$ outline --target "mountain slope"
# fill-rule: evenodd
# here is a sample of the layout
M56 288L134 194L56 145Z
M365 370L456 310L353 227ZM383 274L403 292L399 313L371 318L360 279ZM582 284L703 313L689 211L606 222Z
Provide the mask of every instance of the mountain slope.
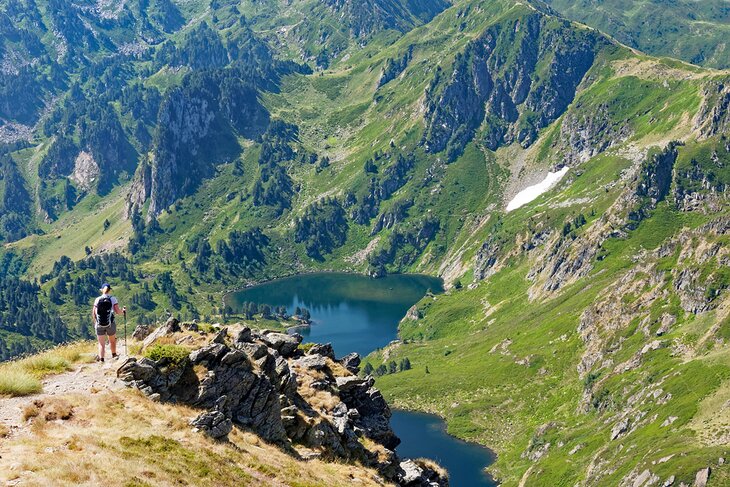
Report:
M137 102L117 114L124 132L138 120L150 137L130 136L139 163L134 179L120 173L110 194L92 190L53 221L36 224L47 232L5 246L9 270L40 278L39 303L63 317L75 335L84 333L83 311L98 279L122 281L134 320L150 323L166 308L186 318L230 316L217 298L227 289L291 273L335 269L378 274L411 271L443 276L452 290L445 295L425 298L401 327L402 343L370 356L373 367L408 356L414 369L378 378L378 384L395 404L438 412L448 419L451 432L497 449L496 471L507 485L638 485L657 479L691 483L699 470L712 466L711 480L721 486L729 474L716 458L726 457L724 403L727 386L727 216L729 74L637 53L588 28L563 19L544 6L500 0L462 0L433 17L375 35L359 46L354 33L323 70L271 59L299 59L296 44L309 36L291 38L273 26L291 25L277 4L245 5L246 23L230 7L202 12L169 43L138 65L147 67ZM40 136L37 145L10 153L28 182L46 152L56 132ZM517 193L544 180L548 173L563 175L553 189L509 213L505 208ZM71 119L72 92L56 126L76 135L85 123ZM63 231L71 220L96 242L85 259L79 232ZM93 215L99 204L117 216L107 229ZM316 32L322 23L293 16L301 32ZM318 6L330 14L357 7L346 2ZM79 85L85 100L93 96L94 83ZM152 118L141 115L161 106ZM104 102L117 110L113 96Z
M545 2L567 17L579 21L608 33L623 43L654 55L673 57L704 66L725 69L730 68L730 51L727 45L727 40L730 35L730 12L725 1L719 0L698 2L693 0L688 1L670 2L662 0L639 0L627 2L613 0L598 2L591 0L574 1L564 0L546 0Z

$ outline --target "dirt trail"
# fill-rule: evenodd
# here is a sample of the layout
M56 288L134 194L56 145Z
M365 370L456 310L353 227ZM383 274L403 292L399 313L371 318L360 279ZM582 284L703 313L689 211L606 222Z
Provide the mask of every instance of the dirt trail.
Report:
M124 388L124 383L116 377L116 370L125 358L114 360L108 360L103 364L95 363L75 365L73 370L64 373L48 376L42 381L43 389L41 393L21 397L7 398L0 397L0 424L10 428L11 437L22 431L27 425L22 419L23 408L35 400L53 396L69 394L89 394L105 390L116 390Z

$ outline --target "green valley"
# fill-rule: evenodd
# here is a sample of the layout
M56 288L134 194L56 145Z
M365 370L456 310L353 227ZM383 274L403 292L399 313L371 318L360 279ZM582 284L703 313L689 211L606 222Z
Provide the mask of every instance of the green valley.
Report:
M726 20L722 4L693 5L685 20L665 11L656 32L633 32L658 6L635 5L620 22L610 12L618 3L503 0L233 1L129 1L114 10L85 1L16 0L0 6L3 29L0 109L0 358L5 359L67 341L91 337L87 309L101 281L112 281L134 325L163 321L168 313L189 321L236 323L242 313L223 304L224 293L270 279L307 272L340 271L379 275L409 272L444 278L447 292L421 299L400 323L399 340L363 359L372 369L409 359L409 369L377 377L376 384L390 404L444 416L451 434L488 446L499 455L490 471L505 485L691 485L707 472L710 486L729 483L730 383L730 214L730 74L723 49ZM513 198L559 172L554 184L507 212ZM713 23L702 36L694 35L698 24Z

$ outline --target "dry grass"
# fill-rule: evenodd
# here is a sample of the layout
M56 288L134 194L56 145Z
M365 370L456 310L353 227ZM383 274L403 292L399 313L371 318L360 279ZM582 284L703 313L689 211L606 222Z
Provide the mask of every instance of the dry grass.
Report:
M448 479L448 471L440 465L431 459L425 458L418 458L414 460L418 464L426 468L428 468L438 473L440 477L444 479Z
M315 388L311 385L317 381L325 378L324 372L309 369L303 371L295 365L294 370L297 374L298 392L315 410L322 414L328 414L341 402L340 398L326 391Z
M0 396L8 396L12 397L28 395L41 392L42 388L41 379L47 375L65 372L71 369L71 365L77 363L85 363L93 361L93 354L94 346L92 342L79 342L65 345L32 356L9 362L0 365Z
M62 398L74 414L66 421L44 422L51 403L43 403L33 423L43 423L42 430L33 428L31 434L11 438L3 444L3 454L0 458L0 484L16 479L24 485L104 485L112 487L126 485L194 485L198 486L251 485L327 486L356 484L366 486L378 485L374 471L351 465L318 461L301 462L278 448L267 444L254 434L236 429L230 434L230 443L219 443L191 431L188 422L199 413L189 407L152 402L133 389L92 395L70 395ZM108 468L100 468L99 459L109 459Z
M73 416L74 408L68 400L62 397L49 397L43 400L37 399L23 409L22 419L25 421L32 418L39 417L46 421L67 420Z

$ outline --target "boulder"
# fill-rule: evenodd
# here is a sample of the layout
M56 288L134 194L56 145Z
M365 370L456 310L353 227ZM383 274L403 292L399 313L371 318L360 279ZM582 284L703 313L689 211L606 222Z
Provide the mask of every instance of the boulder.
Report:
M227 332L228 330L227 328L223 328L219 330L211 341L213 343L225 344L225 340L227 336Z
M307 355L303 357L296 359L292 363L306 369L311 369L315 370L320 371L324 370L327 366L327 358L324 356L316 354L318 355Z
M612 428L611 433L611 440L615 440L627 432L629 428L630 422L628 418L624 418L624 419L620 421Z
M226 439L228 434L232 431L233 425L231 418L231 412L228 406L228 397L224 395L216 401L215 405L211 410L203 412L189 423L197 430L201 431L214 439L219 440Z
M279 352L282 356L287 358L292 356L297 349L298 345L302 342L302 336L298 334L289 335L284 333L274 332L270 332L261 336L261 341L265 343L269 347Z
M204 362L211 364L215 363L229 351L228 347L219 343L212 343L190 353L190 361L194 364L198 364Z
M268 351L267 347L264 344L256 343L237 342L233 345L238 349L243 351L253 360L257 360L267 355Z
M353 374L358 374L360 370L359 366L361 362L361 359L358 353L353 352L340 359L340 364L344 366L347 370Z
M307 351L307 355L318 355L329 358L332 360L335 360L335 356L333 348L330 342L326 344L315 344Z
M181 328L185 329L186 330L195 332L199 331L199 327L197 323L194 321L190 322L185 322L181 323Z
M137 381L146 381L151 379L156 374L155 363L143 357L140 361L133 357L129 357L123 362L117 370L117 377L126 382Z
M149 325L145 325L139 324L141 325L137 325L131 336L134 340L142 341L152 333L153 328Z
M163 336L169 335L177 332L181 331L178 320L174 317L170 317L165 324L162 325L155 330L148 336L144 339L143 344L143 349L148 347L154 343L158 339Z
M709 480L710 475L711 471L709 467L699 470L696 475L693 487L706 487Z
M352 376L338 377L336 379L336 384L341 393L346 393L351 391L355 389L364 387L367 389L371 387L374 383L374 379L370 376L363 378L357 376L351 375Z
M212 411L205 411L191 421L191 425L198 430L217 440L223 440L232 431L233 425L232 420L219 411L214 410Z
M235 341L236 343L240 343L251 342L252 340L252 333L250 328L246 326L245 326L236 334Z
M449 484L447 476L438 471L424 462L407 459L399 463L398 481L398 485L405 487L448 487Z

